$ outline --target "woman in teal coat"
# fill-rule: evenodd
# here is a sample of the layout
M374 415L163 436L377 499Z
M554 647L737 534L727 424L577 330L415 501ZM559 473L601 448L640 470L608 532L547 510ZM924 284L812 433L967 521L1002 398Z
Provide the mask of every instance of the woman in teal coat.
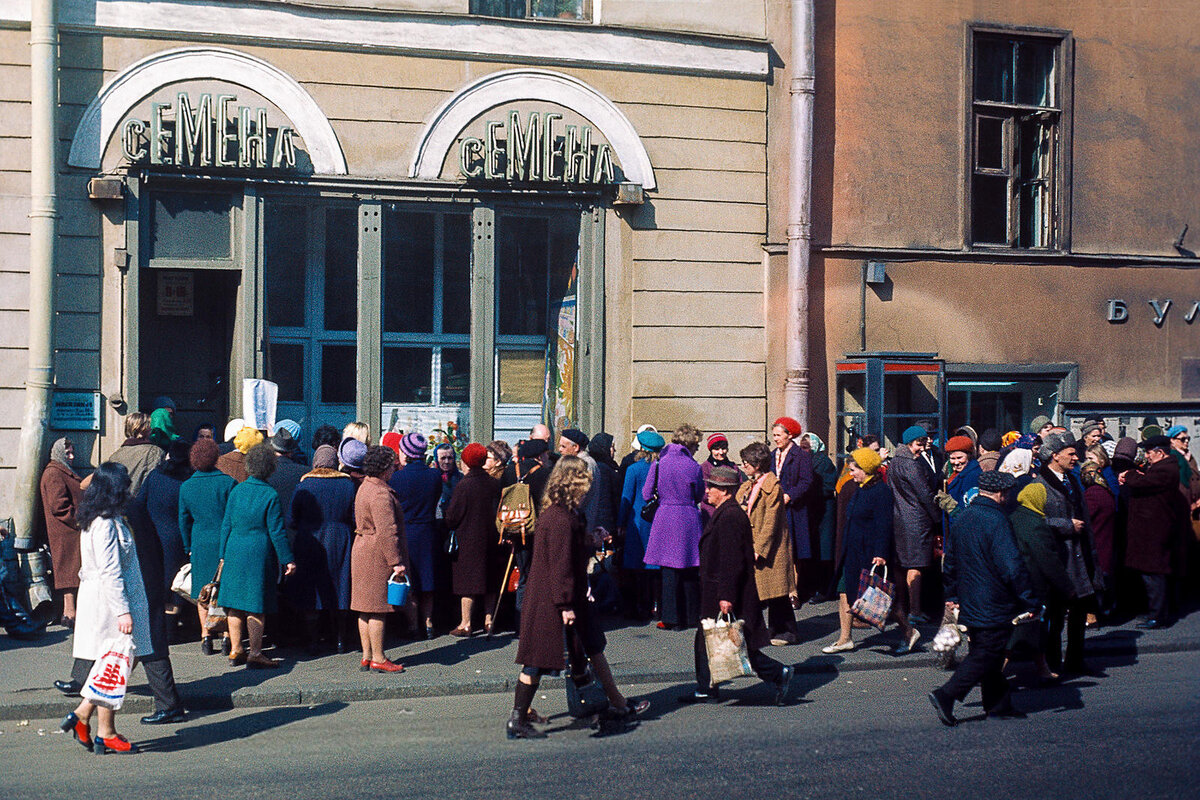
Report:
M238 483L215 467L219 455L218 446L212 439L199 439L191 448L189 459L194 472L180 487L178 509L179 527L185 549L190 555L192 570L192 598L197 599L201 588L213 579L217 569L221 544L221 528L230 492ZM201 649L204 654L211 655L214 650L207 626L207 607L197 602L197 606L202 634ZM227 654L231 651L227 635L222 641L222 650Z
M264 614L275 610L278 563L285 563L284 576L292 575L296 568L285 530L279 494L266 481L275 470L276 454L269 444L263 443L252 448L246 455L245 464L249 477L231 491L222 525L221 538L221 558L225 561L217 602L227 611L230 637L234 649L229 658L231 666L245 664L250 668L276 668L280 663L263 655L261 651L265 621ZM249 653L242 649L242 633L247 628L249 636Z

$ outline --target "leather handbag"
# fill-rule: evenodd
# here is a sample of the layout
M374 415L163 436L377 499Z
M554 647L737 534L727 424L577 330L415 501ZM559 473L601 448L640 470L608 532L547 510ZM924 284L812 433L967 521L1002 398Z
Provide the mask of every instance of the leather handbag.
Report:
M567 673L565 681L568 705L568 713L573 717L579 719L598 714L610 708L608 698L599 682L594 676L590 660L585 653L572 625L566 625L564 629L564 661L567 667Z
M171 586L171 591L189 602L194 602L191 596L192 584L192 566L190 562L185 562L180 568L172 581Z
M213 579L200 590L197 602L206 607L207 611L206 629L212 631L227 621L227 613L218 603L220 582L224 561L221 559Z
M660 499L657 490L660 462L657 462L653 467L655 471L655 476L651 498L646 500L640 511L641 518L648 522L652 522L660 503Z

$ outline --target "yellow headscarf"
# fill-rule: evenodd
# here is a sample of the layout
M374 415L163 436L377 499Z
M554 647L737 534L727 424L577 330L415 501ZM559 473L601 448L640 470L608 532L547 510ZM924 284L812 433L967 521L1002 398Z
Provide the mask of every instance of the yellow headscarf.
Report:
M882 463L882 459L878 452L868 447L863 447L855 450L851 453L851 457L857 466L865 472L869 480L877 471Z
M1020 437L1020 432L1016 431L1009 431L1002 436L1002 446L1005 447L1015 443Z
M1047 499L1046 487L1042 483L1033 482L1024 487L1019 493L1017 498L1019 505L1028 509L1041 516L1046 516L1044 511Z
M249 427L243 427L234 438L234 448L245 455L249 450L263 441L263 435L259 430Z

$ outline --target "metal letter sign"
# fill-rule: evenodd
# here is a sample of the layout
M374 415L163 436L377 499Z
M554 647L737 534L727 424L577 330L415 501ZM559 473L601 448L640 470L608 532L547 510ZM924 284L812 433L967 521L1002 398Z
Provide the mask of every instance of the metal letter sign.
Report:
M194 102L185 92L178 92L174 104L157 102L151 104L149 122L129 118L122 127L122 148L124 156L132 163L183 167L263 169L293 169L296 164L294 133L289 126L269 127L266 108L234 107L236 95L201 93Z
M1108 302L1108 314L1107 318L1110 323L1124 323L1128 318L1129 314L1127 305L1124 300L1110 299Z
M523 128L521 123L522 111L510 110L506 122L485 121L483 137L464 137L459 144L459 173L464 179L518 182L547 182L569 184L611 184L617 181L612 147L607 143L592 144L593 128L586 125L561 125L563 115L553 112L530 112Z

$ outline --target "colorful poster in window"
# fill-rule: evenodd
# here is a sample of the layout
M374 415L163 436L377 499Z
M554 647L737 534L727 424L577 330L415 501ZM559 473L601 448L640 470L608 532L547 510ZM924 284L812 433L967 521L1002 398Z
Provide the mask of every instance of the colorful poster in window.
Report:
M558 308L556 332L554 339L555 357L547 376L547 404L552 412L548 417L547 424L560 431L576 424L574 401L575 356L577 335L576 294L576 271L572 270L567 291Z

